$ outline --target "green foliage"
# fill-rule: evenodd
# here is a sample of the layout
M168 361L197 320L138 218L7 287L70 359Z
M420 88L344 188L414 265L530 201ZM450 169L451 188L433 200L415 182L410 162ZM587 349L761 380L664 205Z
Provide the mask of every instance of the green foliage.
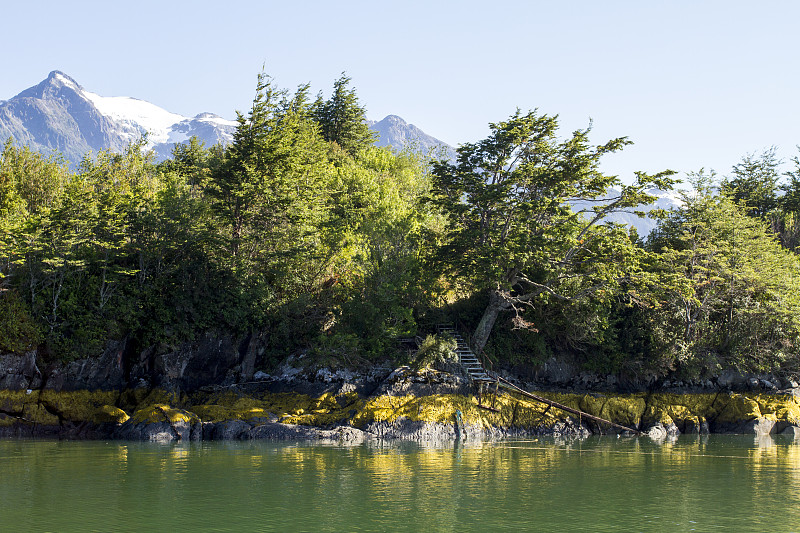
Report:
M329 217L324 227L326 246L335 253L331 256L326 284L332 284L330 295L333 300L336 320L335 330L354 332L363 342L362 352L372 358L393 351L398 337L413 336L417 330L413 310L426 300L422 259L428 251L427 238L439 223L437 217L420 203L421 194L428 189L428 180L418 159L408 154L394 154L387 150L373 147L361 151L358 158L338 166L329 199Z
M211 205L220 226L225 244L225 253L220 257L244 284L243 292L255 305L269 307L279 304L291 295L312 285L325 257L317 227L324 215L322 207L326 195L320 193L329 173L324 144L319 137L316 125L310 118L306 87L301 87L293 97L274 87L271 80L262 74L259 78L257 94L248 118L240 117L233 144L226 150L220 165L212 170L205 193L212 201Z
M41 340L41 334L37 325L32 317L28 306L15 291L3 290L0 294L0 352L24 353L38 345Z
M662 220L645 245L625 227L607 222L608 216L652 201L649 187L670 188L671 173L639 174L631 186L598 170L602 157L630 143L622 137L594 147L586 129L559 139L557 117L519 112L494 125L487 139L459 147L457 161L431 163L412 154L377 148L348 77L340 77L329 100L310 103L306 85L290 94L261 73L251 111L240 117L232 145L207 148L195 139L175 147L171 159L156 165L141 141L119 154L103 152L87 157L75 174L60 161L6 143L0 156L0 349L19 352L41 343L49 357L65 360L100 354L108 339L128 338L130 350L173 345L215 330L238 335L259 334L267 343L262 366L298 352L329 365L361 365L401 354L397 340L418 335L444 319L477 325L473 342L498 364L535 365L555 355L598 371L648 377L674 372L692 377L728 366L757 371L797 371L800 339L800 268L797 257L777 244L794 250L800 242L800 160L779 189L775 150L745 157L717 192L714 176L690 175L695 188L680 207ZM429 335L414 364L424 367L452 358L453 340Z
M749 216L760 218L764 218L778 206L778 182L779 178L778 167L781 163L777 158L774 146L758 155L749 154L733 167L731 177L722 181L721 187L722 193L728 196L733 200L744 205Z
M639 251L623 228L602 221L612 213L633 209L654 199L646 190L652 187L669 189L673 182L670 171L651 176L639 172L634 185L623 185L617 177L603 175L598 168L601 156L621 149L630 142L621 137L594 148L588 141L589 130L579 130L564 141L557 139L558 124L555 117L517 111L507 121L490 125L491 133L485 141L459 146L457 163L441 162L434 165L432 203L448 215L451 226L451 239L439 251L439 263L446 274L458 278L467 289L488 291L492 297L473 338L477 350L483 349L499 311L515 310L520 325L525 323L520 310L551 298L570 300L601 295L600 290L611 289L623 279L636 273ZM611 194L610 187L618 188L619 194Z
M351 156L355 156L358 152L371 146L375 142L377 134L370 129L367 122L365 108L360 105L354 89L347 89L351 79L344 74L334 83L333 92L330 98L324 102L320 94L312 110L312 115L319 125L322 137L328 142L335 143Z
M458 363L458 356L456 353L457 343L453 337L445 334L441 335L427 335L416 353L412 362L412 366L417 370L430 368L442 365L450 365Z
M707 176L701 173L692 176L696 192L684 196L684 207L673 214L651 238L649 246L659 254L659 266L662 280L674 280L663 284L662 312L668 317L662 325L676 341L671 351L677 367L686 367L689 374L716 369L723 365L750 371L765 371L796 358L800 331L800 264L796 256L780 247L764 221L749 217L749 208L736 203L728 196L714 196Z

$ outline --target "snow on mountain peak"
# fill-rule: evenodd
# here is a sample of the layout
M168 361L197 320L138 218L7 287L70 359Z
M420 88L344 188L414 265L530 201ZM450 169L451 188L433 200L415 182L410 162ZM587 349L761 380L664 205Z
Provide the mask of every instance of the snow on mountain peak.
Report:
M158 106L143 100L130 97L107 97L85 90L71 78L62 72L56 70L51 72L46 81L51 85L70 89L92 104L100 114L111 120L117 127L117 133L124 142L133 142L146 135L147 139L147 148L153 148L159 145L186 142L194 132L193 123L206 124L219 132L217 138L230 140L237 123L210 113L202 113L193 118L170 112Z
M63 73L59 71L52 71L48 77L64 86L69 88L77 92L81 92L82 88L71 78Z
M129 97L104 97L88 91L83 91L83 96L93 103L100 113L120 124L129 140L134 140L146 133L149 146L166 142L181 142L170 139L170 132L173 125L189 118L165 110L155 105L145 101Z

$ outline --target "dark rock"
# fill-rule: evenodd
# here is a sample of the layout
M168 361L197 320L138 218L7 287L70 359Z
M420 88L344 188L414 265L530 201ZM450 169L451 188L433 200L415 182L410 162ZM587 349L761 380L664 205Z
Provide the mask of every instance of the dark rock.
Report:
M379 439L402 440L414 440L428 442L432 442L455 441L457 436L455 426L448 424L437 424L426 422L409 420L403 416L392 421L387 421L373 422L367 425L364 429L366 433L370 434Z
M698 421L692 418L688 418L684 420L684 426L681 433L693 435L705 435L710 433L709 425L707 421L703 420Z
M322 430L315 427L275 423L263 424L251 429L247 436L252 439L277 440L299 440L316 439L320 438Z
M45 388L56 390L122 390L126 384L123 362L123 355L126 345L126 341L109 341L103 353L97 358L90 357L69 362L65 366L53 368L48 374L45 383Z
M559 360L553 357L547 360L536 373L536 377L537 381L542 381L557 384L564 384L569 382L577 373L576 369L570 364L562 360Z
M240 377L240 381L253 381L255 373L255 364L259 355L263 354L264 348L263 334L255 334L251 333L245 340L240 350L243 354L239 370Z
M800 427L793 425L789 425L780 432L780 434L785 435L789 435L796 439L800 439Z
M0 389L6 389L15 390L40 388L42 380L42 374L39 369L36 362L36 351L30 351L23 355L7 354L0 355Z
M729 422L716 422L713 429L715 433L749 434L758 436L771 434L776 425L776 421L761 417L745 420L740 420Z
M152 369L148 374L153 385L172 391L179 390L195 390L201 387L211 385L230 384L231 376L241 364L240 357L239 344L234 337L207 335L195 342L182 344L174 350L165 353L153 355L143 359L152 360ZM133 375L140 376L145 373L140 369L134 369Z
M112 437L119 440L149 441L152 442L171 442L179 439L177 434L169 422L150 422L134 423L131 419L124 423L113 433Z
M734 389L739 387L747 381L746 377L732 369L726 369L717 376L717 382L719 386L725 389Z
M252 426L246 422L238 420L230 420L214 423L208 435L208 440L231 440L249 438L249 433L252 428ZM204 428L203 435L206 435L204 423Z

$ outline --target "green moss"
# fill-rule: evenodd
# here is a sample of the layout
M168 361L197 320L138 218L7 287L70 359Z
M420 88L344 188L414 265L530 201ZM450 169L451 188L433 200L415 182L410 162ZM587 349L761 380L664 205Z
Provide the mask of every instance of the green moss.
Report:
M496 412L481 408L474 396L450 395L436 395L417 397L411 395L401 396L382 396L369 399L351 421L352 426L362 427L372 422L393 421L401 417L414 421L447 424L452 424L456 411L461 411L464 424L480 427L505 427L534 428L549 424L564 418L564 413L556 409L547 410L547 406L542 403L516 399L501 393L494 401ZM484 398L484 402L491 404L493 399Z
M38 403L39 399L39 390L34 390L29 394L24 390L0 390L0 411L8 413L21 413L23 410L25 405L29 403Z
M9 427L14 425L18 423L18 419L14 417L7 415L3 413L0 413L0 427Z
M135 406L139 409L146 406L161 405L165 404L170 405L182 405L182 400L178 394L173 392L169 392L163 389L156 388L151 390L144 395L141 399L136 402Z
M222 406L213 404L193 405L190 410L199 416L203 421L210 422L217 422L237 419L246 421L255 418L268 418L271 413L261 407L249 406L239 408Z
M647 408L642 417L643 423L661 423L665 425L674 423L680 426L690 423L697 427L702 422L716 417L720 409L724 407L725 403L719 402L717 394L686 394L657 393L647 396Z
M359 411L364 404L355 392L338 395L328 393L316 398L304 394L290 393L263 394L259 396L243 396L230 392L226 392L190 398L190 401L202 401L188 407L205 421L216 422L226 420L238 419L247 421L256 418L268 418L275 417L287 423L320 426L326 426L346 422L354 410Z
M54 426L58 426L60 422L58 416L50 412L41 404L29 403L24 406L22 417L27 421L38 424Z
M579 407L580 410L594 416L599 416L607 400L606 396L587 394L580 398Z
M645 399L639 396L630 395L624 396L615 396L608 398L600 412L600 417L628 427L638 427L644 414L647 405Z

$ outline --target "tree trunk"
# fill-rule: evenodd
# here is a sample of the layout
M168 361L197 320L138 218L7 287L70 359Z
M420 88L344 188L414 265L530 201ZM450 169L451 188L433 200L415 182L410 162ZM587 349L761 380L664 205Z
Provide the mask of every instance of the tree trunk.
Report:
M492 289L490 293L489 303L476 329L472 339L473 347L476 353L480 353L485 346L499 313L507 307L507 302L500 290Z

